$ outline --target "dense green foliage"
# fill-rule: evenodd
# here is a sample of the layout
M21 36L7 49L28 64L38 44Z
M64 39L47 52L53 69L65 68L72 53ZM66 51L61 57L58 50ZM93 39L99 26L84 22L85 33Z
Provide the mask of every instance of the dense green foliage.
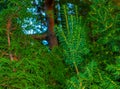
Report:
M2 8L0 15L0 89L120 89L120 7L113 5L111 0L107 2L104 0L93 0L92 4L89 9L91 9L86 18L79 16L78 12L79 10L77 6L74 7L75 14L68 14L68 7L65 5L63 5L61 11L62 19L62 26L55 26L57 36L59 41L59 46L54 48L51 50L46 46L41 45L38 41L34 39L29 35L25 35L22 30L21 26L21 22L27 17L32 15L28 12L25 11L26 9L25 3L21 2L17 3L12 0L8 0L10 3ZM7 31L7 20L12 17L12 28L16 27L16 30L10 31L10 44L9 46ZM15 60L11 61L9 55L11 52L14 56ZM31 2L28 1L30 0L25 0L27 4ZM18 9L19 13L15 14ZM20 6L20 11L17 7ZM1 1L0 4L4 4ZM27 5L31 7L30 4Z
M88 16L86 21L83 22L84 18L80 19L82 17L78 17L77 14L75 16L67 15L66 13L67 8L63 10L63 14L66 20L64 21L66 25L62 28L66 28L64 29L61 28L63 27L59 27L57 33L61 42L61 44L65 52L65 60L68 65L69 63L71 67L74 65L75 68L71 69L74 70L72 75L71 76L71 77L67 82L68 89L107 89L120 89L119 85L120 85L119 81L120 77L119 78L120 70L119 72L120 63L119 65L120 49L120 37L119 39L120 32L120 28L118 24L119 22L119 17L120 13L118 11L116 14L112 14L116 11L116 7L112 6L111 2L106 3L106 1L98 0L100 1L94 1ZM80 72L76 76L74 72L75 71L76 66L77 64L77 68Z

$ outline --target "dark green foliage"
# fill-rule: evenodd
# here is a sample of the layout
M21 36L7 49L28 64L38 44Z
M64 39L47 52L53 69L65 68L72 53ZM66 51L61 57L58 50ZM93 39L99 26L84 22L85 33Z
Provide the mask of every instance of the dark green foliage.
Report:
M75 14L68 14L68 10L67 6L63 5L61 10L62 20L62 26L56 26L56 33L59 40L59 47L54 48L50 51L48 47L41 45L39 41L35 40L29 35L25 35L22 30L21 25L24 19L25 18L31 16L31 14L28 16L29 12L25 12L26 10L25 8L29 6L31 7L30 2L26 0L22 2L20 1L8 0L6 1L10 2L3 6L3 8L0 7L1 11L0 16L0 89L120 89L120 23L120 13L119 11L120 7L113 5L112 1L100 0L93 0L90 7L90 11L88 15L86 15L86 19L78 14L78 7L74 6ZM6 27L8 19L12 17L12 27L16 27L16 30L12 30L10 34L10 48L8 45L7 29ZM15 60L10 62L9 54L12 53ZM23 8L18 12L16 18L16 11L18 10L17 5ZM2 6L5 3L1 2Z
M75 62L77 64L81 63L76 67L80 70L79 75L74 73L75 69L73 67L73 72L70 78L70 79L67 80L67 88L70 89L118 89L120 88L119 85L120 85L119 80L120 82L119 73L120 73L119 68L120 68L119 63L120 48L119 44L120 40L119 35L120 35L119 26L119 17L120 13L118 12L115 14L113 14L116 8L112 4L109 0L109 2L107 2L103 0L96 0L98 1L93 1L93 5L91 5L91 10L87 18L87 22L85 25L89 27L85 28L84 29L84 24L80 22L79 21L77 25L77 21L75 19L79 20L76 15L74 20L73 17L74 16L68 16L64 8L63 11L65 16L64 20L64 24L65 24L63 28L66 28L64 29L60 28L62 27L58 27L58 31L57 33L62 46L65 52L64 54L65 56L65 62L67 59L67 63L70 64ZM79 38L81 38L82 34L85 38L83 41L79 41ZM78 45L78 43L83 44L78 46L81 48L78 51L76 45ZM84 46L86 49L88 54L85 55L84 52L87 52L84 50ZM84 40L86 42L87 40L87 45L83 45L84 44ZM72 31L77 33L71 34L69 33L72 32ZM80 30L79 28L80 26L82 30ZM73 60L71 62L71 59L75 59ZM79 42L77 43L73 43L75 42ZM89 46L89 50L88 52L88 48ZM81 51L81 53L78 52ZM70 71L71 73L71 68ZM83 33L82 31L83 29ZM73 40L72 38L73 36ZM73 51L72 49L73 47ZM75 57L74 55L75 53Z
M42 50L42 52L38 50L35 50L37 51L32 53L32 56L30 51L35 51L30 49L27 49L27 52L28 50L26 57L25 55L21 55L25 58L21 58L19 61L15 61L11 62L9 59L1 58L0 61L0 78L1 76L0 83L1 89L9 88L10 89L21 89L25 88L32 89L32 88L39 89L59 89L63 87L65 78L64 74L65 74L64 70L64 66L62 62L62 61L59 56L53 54L52 52L50 53L46 51ZM51 58L55 58L53 59L51 61Z
M39 89L55 89L62 88L64 85L65 75L64 77L65 72L64 70L64 66L62 62L62 58L58 55L60 53L57 53L49 52L47 48L44 47L37 42L32 39L29 38L31 37L26 37L26 36L21 34L20 37L21 38L12 39L11 42L12 48L11 46L12 53L13 53L18 57L18 61L10 61L9 56L7 56L3 55L0 59L0 78L1 76L0 83L1 89L7 88L12 89L21 89L25 88L32 89L32 88ZM19 37L19 34L18 35Z
M0 68L1 68L0 70L1 74L0 75L1 79L0 83L1 89L5 89L6 88L10 89L14 89L29 88L27 89L31 88L30 89L34 88L36 89L38 88L45 89L46 85L45 87L45 82L43 78L43 74L38 70L42 70L43 68L43 63L39 61L41 60L36 59L38 60L30 60L27 58L25 58L23 59L18 62L11 62L7 60L9 59L0 59L1 60L1 64ZM39 63L42 65L37 64Z
M2 9L0 13L0 89L60 89L64 87L65 85L65 67L63 62L62 57L59 52L55 53L60 49L56 48L56 51L49 51L48 48L40 44L40 42L33 39L30 35L25 35L23 32L23 28L22 30L21 25L24 19L27 17L27 18L31 16L31 13L27 12L26 11L28 7L33 7L29 4L31 3L30 0L22 1L10 0L6 0L10 3L7 4L6 2L7 7ZM9 35L10 41L10 46L9 48L8 42L7 27L8 21L11 17L12 21L11 19L11 26ZM13 56L14 61L10 61L10 52ZM20 7L20 11L18 7L18 5Z
M100 0L101 1L94 2L94 5L91 6L91 11L89 15L90 16L88 20L91 25L90 29L91 31L91 38L93 42L91 50L93 54L94 58L94 60L97 60L99 64L100 69L105 70L107 66L108 71L109 70L112 70L112 66L119 68L117 67L119 66L117 62L118 62L119 57L120 53L120 39L119 34L120 36L120 32L119 28L118 23L120 23L119 17L120 13L120 12L118 12L115 14L113 13L115 10L114 4L113 6L111 2L108 2ZM109 76L111 79L116 80L112 77L118 76L117 74L115 75L111 74L114 76ZM119 71L115 69L116 72L119 73ZM95 49L93 48L94 46L95 48ZM111 64L111 68L110 66ZM109 73L111 73L110 71Z
M7 36L5 41L4 38L2 42L6 44L1 44L0 51L1 55L0 56L0 89L22 89L26 88L31 89L57 89L64 88L62 87L66 84L63 82L65 79L65 72L64 68L65 68L63 63L62 56L61 57L59 56L60 52L55 53L57 49L57 52L59 49L57 48L50 52L49 50L48 52L48 48L40 44L40 43L29 36L24 34L23 33L21 30L15 30L17 31L13 31L11 37L11 46L10 50L12 54L16 57L18 61L10 61L9 56L9 52L7 42ZM5 33L0 33L3 34Z

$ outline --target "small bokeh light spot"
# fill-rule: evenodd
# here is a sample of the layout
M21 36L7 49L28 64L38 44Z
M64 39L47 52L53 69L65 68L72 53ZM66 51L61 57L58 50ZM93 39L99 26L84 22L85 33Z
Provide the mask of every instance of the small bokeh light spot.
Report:
M44 45L48 45L48 41L46 40L42 40L42 44Z

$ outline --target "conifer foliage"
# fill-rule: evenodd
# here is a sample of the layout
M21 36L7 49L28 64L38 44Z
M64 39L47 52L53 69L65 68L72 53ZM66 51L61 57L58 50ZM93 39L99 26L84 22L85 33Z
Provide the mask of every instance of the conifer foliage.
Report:
M62 5L60 10L61 20L61 25L56 24L55 29L55 33L57 37L58 41L58 47L54 47L51 49L47 46L43 46L39 41L34 39L33 36L24 34L23 28L21 26L25 18L31 17L35 18L37 17L25 10L29 7L32 7L30 0L21 1L19 0L4 0L0 1L0 5L3 5L3 7L0 6L0 89L120 89L120 7L115 5L112 0L91 0L88 14L84 16L80 16L79 12L80 6L74 5L73 13L71 14L69 13L69 9L67 5ZM88 1L84 0L82 1ZM51 41L52 43L52 38Z

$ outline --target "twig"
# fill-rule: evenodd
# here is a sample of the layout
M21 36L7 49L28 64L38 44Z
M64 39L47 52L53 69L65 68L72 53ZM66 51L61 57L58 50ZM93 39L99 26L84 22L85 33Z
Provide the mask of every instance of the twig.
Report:
M77 75L79 75L79 71L77 66L75 62L73 62Z
M9 18L7 22L6 29L7 27L7 37L8 43L9 55L11 61L13 61L13 57L11 52L10 49L11 44L10 37L10 31L12 22L11 24L11 22L12 18Z
M78 68L76 64L76 62L73 62L75 68L79 81L80 81L79 72ZM80 82L80 88L81 87L82 87L82 82ZM84 86L83 88L81 89L84 89Z

